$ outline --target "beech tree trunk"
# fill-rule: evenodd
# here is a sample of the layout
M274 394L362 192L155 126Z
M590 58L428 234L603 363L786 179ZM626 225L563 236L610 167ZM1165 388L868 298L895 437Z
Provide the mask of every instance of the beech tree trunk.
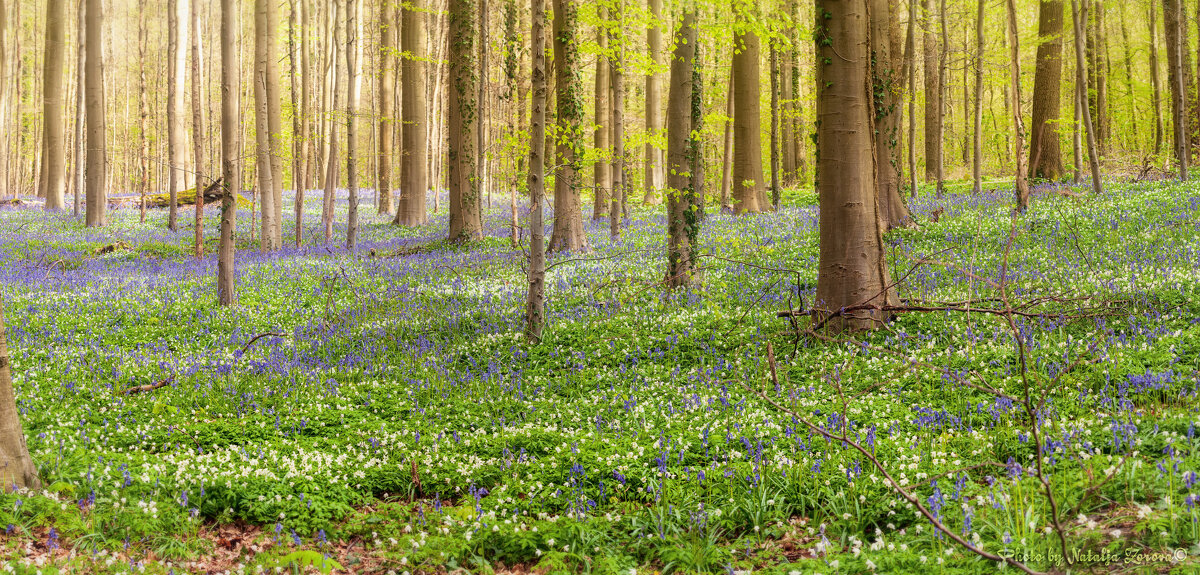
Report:
M733 193L736 213L740 214L764 211L768 207L763 179L760 120L759 39L756 33L748 28L745 15L738 15L746 29L735 33L732 67L735 99L734 120Z
M1049 180L1056 180L1061 177L1063 172L1060 141L1057 127L1060 116L1060 87L1062 83L1062 60L1063 8L1062 0L1041 0L1039 7L1039 19L1037 55L1034 84L1032 119L1032 138L1030 142L1031 169L1033 177Z
M292 108L293 130L292 155L293 153L292 178L294 192L295 242L296 247L300 246L302 236L304 192L307 186L309 163L307 147L310 136L307 132L308 128L308 118L307 13L306 0L290 0L290 27L292 32L289 36L290 94ZM296 45L296 37L300 37L300 47Z
M1098 146L1090 111L1086 106L1082 106L1081 111L1086 132L1087 138L1089 166L1092 178L1093 191L1098 195L1102 192L1101 176L1099 167ZM1083 103L1082 90L1088 85L1084 43L1077 33L1074 44L1076 59L1076 86L1080 96L1079 101ZM1077 31L1083 29L1083 23L1087 21L1087 3L1085 2L1082 13L1080 12L1078 0L1072 0L1072 6L1073 22Z
M64 207L66 164L65 134L63 114L64 104L64 91L63 85L65 54L66 2L47 2L47 10L43 91L44 129L45 155L42 160L42 170L45 183L45 210L50 211L61 211ZM141 76L144 95L144 71Z
M731 66L727 89L727 95L725 111L722 165L720 211L725 212L732 212L731 194L733 179L733 155L734 141L733 122L735 100L734 85L734 74Z
M624 57L624 46L621 31L624 27L624 0L616 0L613 17L616 29L609 29L610 45L615 51L614 60L609 64L610 72L612 136L613 159L611 167L611 177L612 189L609 210L610 236L615 242L620 238L622 207L627 200L627 185L625 177L624 120L624 79L623 75Z
M556 79L557 152L558 166L555 181L555 206L554 225L549 247L550 252L586 251L589 247L582 220L579 179L580 164L578 142L582 141L583 97L579 71L577 0L554 0L553 42Z
M426 223L426 193L429 188L427 155L428 135L425 73L425 14L422 0L409 0L402 10L401 50L405 54L401 63L403 97L401 101L401 194L394 223L411 227Z
M35 489L42 487L37 472L27 448L17 406L12 377L10 356L7 346L3 307L4 302L0 301L0 484L6 487L13 486ZM0 50L0 59L5 56Z
M927 183L937 181L938 167L941 163L942 143L940 139L942 114L941 97L942 93L938 73L940 69L938 45L933 22L934 0L925 0L922 17L924 33L923 49L924 53L924 82L925 92L924 125L925 179Z
M201 46L200 1L190 3L191 49L191 95L193 126L193 150L196 173L196 194L194 206L194 254L197 259L204 256L204 231L203 218L205 205L203 190L207 184L204 180L212 178L203 173L204 159L203 153L205 128L204 111L201 88L203 84L201 60L202 54Z
M1168 69L1168 82L1171 94L1171 107L1173 130L1173 148L1178 166L1178 173L1181 181L1187 181L1189 162L1187 131L1186 98L1186 88L1183 61L1184 46L1183 29L1181 18L1183 13L1181 0L1163 0L1163 13Z
M910 213L900 193L900 168L903 162L899 143L901 136L901 120L900 107L903 95L903 80L901 72L904 65L904 58L899 49L899 35L898 20L893 13L893 0L869 0L872 50L876 65L872 70L873 105L876 136L873 140L877 160L875 165L878 207L886 229L903 226L911 221Z
M337 180L338 153L337 142L337 121L327 115L326 121L326 150L324 159L322 220L325 243L329 244L332 240L334 217L334 203ZM339 22L342 0L334 0L329 7L330 14L326 23L327 28L331 33L333 41L329 43L326 54L328 70L326 77L327 101L331 102L325 112L339 108L338 49L341 43L341 38Z
M888 272L882 235L883 220L878 211L875 160L873 140L871 47L868 43L870 24L867 0L816 0L816 26L814 34L817 60L821 65L816 66L817 168L817 189L820 207L817 291L814 306L821 320L843 308L864 305L885 305L897 301ZM834 330L875 328L887 319L887 313L878 310L865 309L844 313L825 324Z
M275 30L269 27L269 13L275 0L255 0L255 57L254 80L256 153L257 161L257 181L262 214L259 240L261 252L275 251L280 247L274 240L277 223L274 219L275 212L274 199L274 173L271 167L272 158L270 122L269 118L270 98L268 91L269 63L275 57L271 45Z
M611 80L610 63L604 54L608 48L608 32L605 25L597 26L597 41L600 52L596 59L594 106L594 117L596 126L593 133L594 148L599 156L593 166L593 199L592 220L599 220L607 214L609 207L608 192L612 185L612 176L610 163L602 156L610 151L611 120L612 114L609 97ZM604 7L599 8L601 22L606 19Z
M86 104L85 88L86 84L86 0L79 0L77 30L78 45L77 52L75 124L73 196L73 216L77 221L80 217L81 198L85 185L85 171L84 167L86 150L85 146ZM4 53L4 35L0 33L0 78L5 77L3 72L6 68L7 57ZM0 0L0 30L5 29L3 0ZM0 123L6 110L6 102L0 101ZM6 176L0 173L0 187L5 187ZM4 89L0 85L0 100L3 100ZM0 189L0 194L5 193Z
M379 102L377 176L379 184L379 214L391 214L393 202L392 195L392 145L394 137L395 127L393 116L395 106L393 100L395 62L393 57L396 46L395 20L392 2L382 2L380 9L380 42L378 59L379 67L378 102ZM406 96L412 96L405 91Z
M1024 146L1025 135L1022 110L1020 61L1018 29L1014 0L1006 0L1006 4L1008 16L1008 33L1010 53L1010 67L1012 91L1012 116L1014 127L1014 156L1016 161L1015 190L1017 211L1022 213L1027 210L1029 202L1029 189L1027 179L1028 168Z
M146 54L148 30L146 24L146 0L139 0L139 43L138 47L139 59L138 75L139 79L138 102L139 128L139 154L138 158L139 166L138 187L140 203L140 222L145 223L147 203L147 196L150 185L150 173L149 120L149 110L147 98L146 65Z
M647 41L649 56L654 65L653 71L645 77L645 122L647 131L652 135L657 135L663 130L661 108L661 81L657 69L662 63L662 54L663 0L648 0L649 9L653 20L647 30ZM665 175L663 151L649 142L645 144L644 205L650 205L658 201L658 191L663 188Z
M358 64L358 16L359 0L348 0L347 5L348 14L346 23L347 45L346 53L347 73L347 89L348 93L346 113L347 135L347 173L348 207L346 248L353 253L357 249L358 227L358 209L359 205L358 190L358 171L357 158L358 122L357 118L360 95L360 88Z
M983 76L985 41L984 29L986 0L977 0L976 35L976 51L974 61L974 102L972 148L972 166L973 192L977 194L982 192L982 150L983 128L982 124L983 112Z
M909 22L906 41L906 53L909 67L907 77L907 83L909 92L908 111L908 149L910 197L916 198L918 193L918 182L917 178L915 137L917 118L915 113L916 109L916 74L915 32L918 9L917 0L909 0Z
M696 120L693 116L694 63L697 48L696 13L690 11L684 13L674 36L668 99L667 152L668 187L666 192L668 239L668 261L667 284L673 288L688 285L691 281L696 265L694 252L699 229L698 206L692 173L692 157L697 151L692 133Z
M103 55L103 23L102 0L87 0L86 15L86 91L87 109L86 113L87 131L87 159L86 186L87 209L86 226L91 227L105 226L107 218L106 169L105 98Z
M188 0L171 0L168 10L168 96L167 109L169 180L168 184L169 200L168 228L173 231L178 229L178 193L185 188L187 176L186 167L186 129L184 124L185 110L185 82L187 34L188 28L184 23L188 17Z
M548 85L545 51L545 0L531 0L532 26L531 31L532 89L530 127L531 132L528 178L528 186L530 197L530 239L528 277L529 286L527 295L525 333L527 339L534 342L541 340L545 319L544 301L545 259L543 212L546 134L546 109Z
M780 174L780 108L778 51L773 43L769 43L769 69L771 94L770 145L771 193L772 209L778 211L781 199Z
M1149 63L1153 92L1153 107L1155 127L1155 134L1154 155L1158 156L1161 152L1164 133L1162 113L1162 93L1159 68L1158 45L1158 34L1156 20L1155 0L1151 0L1149 8L1149 32L1150 36Z
M234 258L235 247L234 240L237 207L235 196L239 187L238 153L239 119L239 71L237 63L237 12L239 4L238 0L221 0L221 48L222 70L221 128L222 180L222 201L217 286L219 303L223 306L236 305Z
M449 240L454 241L468 241L482 238L480 204L481 200L477 166L483 151L476 149L478 124L478 77L476 67L476 55L475 0L449 0L449 58L450 72L448 125L449 129Z

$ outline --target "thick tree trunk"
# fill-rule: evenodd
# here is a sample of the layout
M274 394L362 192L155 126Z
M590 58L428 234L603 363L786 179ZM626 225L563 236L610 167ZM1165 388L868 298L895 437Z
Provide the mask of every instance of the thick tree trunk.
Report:
M261 251L266 252L277 250L280 246L274 242L276 225L274 203L274 173L271 167L272 158L270 122L269 117L270 100L267 89L269 73L268 63L274 58L274 52L270 49L275 30L269 27L268 12L275 0L255 0L255 68L254 77L255 125L257 168L257 182L262 213L260 234L259 238Z
M88 227L105 226L107 218L106 170L105 97L103 55L103 16L101 0L87 0L86 44L87 48L86 77L87 109L86 113L87 131L87 165L86 180L87 214L86 223Z
M201 37L199 1L193 1L190 6L191 46L191 95L193 126L193 150L196 173L196 194L194 206L194 254L197 259L204 255L204 230L203 219L205 202L202 191L207 184L204 180L212 177L203 173L204 159L203 155L205 126L201 87L204 83L201 74Z
M649 55L654 65L651 73L646 76L645 85L645 118L646 130L652 135L658 135L663 129L661 107L661 80L656 68L662 65L662 30L664 23L663 0L647 0L653 20L647 31L647 42ZM648 142L645 146L644 205L650 205L658 201L658 191L663 187L665 175L663 150Z
M395 70L394 56L396 45L396 32L394 24L393 5L389 2L383 2L380 8L380 25L379 68L380 78L378 88L378 99L380 111L378 123L378 146L377 177L379 184L379 213L391 215L393 202L392 195L392 145L394 137L395 127L393 115L395 106L392 98ZM405 96L412 97L406 91Z
M184 94L186 89L185 79L187 35L188 27L183 24L188 17L188 0L171 0L168 10L168 98L167 109L169 180L168 186L169 204L168 227L173 231L178 229L178 206L177 195L186 185L186 158L187 148L186 139Z
M43 89L44 129L45 154L42 164L43 178L46 182L45 197L45 210L58 211L64 208L66 165L65 135L63 114L64 94L63 84L65 57L66 2L47 2L47 11ZM144 71L141 76L144 95Z
M1014 128L1014 156L1016 160L1015 188L1016 206L1017 211L1022 213L1027 210L1029 202L1029 188L1027 180L1028 169L1024 146L1025 132L1023 122L1021 90L1021 79L1018 29L1014 0L1006 0L1008 19L1008 34L1010 53L1010 75L1013 96L1012 101L1012 116Z
M577 0L554 0L553 40L556 81L556 98L557 134L556 151L559 165L555 180L555 211L553 231L549 244L549 252L585 251L589 247L582 220L579 184L580 159L578 155L578 142L582 141L583 97L579 71Z
M221 0L221 48L222 68L221 129L222 179L223 190L220 229L217 287L219 304L223 306L236 305L234 257L235 248L234 239L237 206L235 196L239 187L238 152L239 122L239 98L240 92L236 42L238 33L236 19L239 2L235 0Z
M736 212L740 213L765 211L768 207L763 179L760 120L759 37L754 31L747 29L734 34L733 71L735 100L734 119L733 193ZM745 27L746 15L738 15Z
M394 223L407 226L423 225L426 221L426 193L429 187L427 153L428 135L425 73L425 16L423 2L419 0L411 0L404 6L401 36L401 50L406 54L401 63L401 70L404 96L401 101L401 195Z
M874 119L876 134L873 143L875 147L876 161L875 165L878 207L886 229L904 226L912 220L900 192L900 169L902 162L901 150L898 144L901 136L901 119L900 108L904 91L896 86L903 86L901 70L904 64L903 54L899 50L899 37L898 18L893 17L893 0L869 0L872 52L876 65L872 70Z
M358 12L360 0L348 0L347 7L348 15L346 23L347 45L346 53L347 71L347 89L348 93L346 113L347 137L347 174L348 206L346 248L353 253L357 247L358 233L358 207L359 209L357 152L358 144L358 122L357 118L360 95L360 88L358 64Z
M85 171L84 167L86 150L85 146L86 104L85 88L86 84L85 74L86 70L86 0L79 0L77 30L78 45L77 52L75 124L73 198L72 213L76 220L80 219L81 196L85 186ZM4 77L7 59L3 52L4 34L0 34L0 78ZM6 29L3 22L5 11L2 0L0 0L0 30ZM2 122L7 103L0 101L0 122ZM0 187L5 187L6 176L0 173ZM0 100L3 100L4 88L0 84ZM0 189L0 196L5 193Z
M450 0L449 21L449 58L451 82L449 86L449 208L449 239L453 241L468 241L482 238L480 182L477 166L483 151L477 149L478 85L479 79L476 67L476 9L475 0Z
M820 205L818 274L815 307L822 321L843 308L864 305L885 305L897 301L887 269L882 232L883 219L878 212L875 160L872 124L872 78L867 0L816 0L816 27L814 35L817 57L816 87L817 147L817 189ZM833 329L867 329L879 326L888 317L885 312L865 309L843 313L826 324Z
M266 16L266 27L269 32L266 38L266 49L268 56L265 69L266 75L266 92L270 158L269 167L272 173L271 201L272 237L271 244L275 250L282 247L282 199L284 174L283 168L284 146L284 133L281 106L282 97L281 93L277 33L279 28L278 7L279 0L272 0L267 3Z
M598 220L604 217L609 208L608 192L612 185L612 176L610 164L603 156L610 150L611 122L612 112L609 104L611 78L610 63L604 54L608 48L608 32L605 26L597 26L597 42L601 53L596 57L595 88L593 103L594 107L594 122L596 126L593 132L593 143L598 157L593 166L593 199L592 220ZM606 9L599 7L601 22L606 19Z
M7 344L2 300L0 303L0 484L6 487L13 486L36 489L41 486L36 470L27 448L16 400L11 372L11 363ZM0 50L0 59L5 55Z
M490 172L488 158L488 126L489 102L488 95L489 69L488 56L490 49L488 37L488 25L490 13L488 7L487 0L479 0L478 18L479 34L478 40L479 78L477 89L475 130L477 159L476 164L476 187L482 199L486 196L487 208L491 208L491 186L488 180Z
M696 152L692 136L695 120L692 116L694 68L697 43L696 12L685 12L674 36L669 85L667 135L668 144L667 155L668 188L666 194L668 248L667 257L668 261L667 284L673 288L690 284L696 265L694 252L699 229L698 209L692 174L692 156Z
M532 24L531 36L532 82L532 103L530 125L531 134L528 179L528 186L530 197L530 240L525 331L526 338L535 342L540 341L545 320L544 300L545 262L543 211L545 164L544 160L546 135L546 108L548 85L545 51L545 0L531 0Z
M338 152L337 143L337 122L328 113L339 108L339 82L338 71L340 67L338 49L341 43L341 38L339 22L342 0L334 0L329 7L330 14L326 23L327 28L332 34L332 42L329 43L326 54L328 71L326 77L327 85L326 89L328 106L326 110L326 151L324 160L322 220L325 243L329 244L332 240L334 219L334 203L337 180Z
M1057 126L1060 118L1060 87L1062 83L1062 59L1063 7L1062 0L1041 0L1039 10L1038 43L1033 95L1032 126L1033 133L1030 143L1031 169L1033 177L1049 180L1059 179L1063 172L1060 143Z
M1178 166L1179 179L1187 181L1189 153L1188 155L1186 100L1186 83L1184 73L1183 57L1184 49L1183 27L1181 23L1182 5L1181 0L1164 0L1163 16L1167 51L1168 71L1168 82L1171 94L1171 107L1173 130L1173 148Z
M910 197L916 198L918 194L918 184L916 162L916 126L917 122L916 111L916 57L915 32L918 9L917 0L909 0L909 22L906 41L906 52L908 63L907 83L909 92L908 109L908 152L909 174L909 189Z

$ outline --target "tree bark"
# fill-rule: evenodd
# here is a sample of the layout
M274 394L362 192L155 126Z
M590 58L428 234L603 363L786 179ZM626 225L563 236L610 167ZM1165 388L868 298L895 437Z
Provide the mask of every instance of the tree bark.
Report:
M149 131L149 111L147 97L146 66L146 54L148 30L146 24L146 0L139 0L139 62L138 75L139 81L138 104L139 126L139 176L138 187L140 199L140 222L145 223L147 196L150 185L150 151L148 135ZM49 153L50 146L46 148ZM62 130L57 130L60 135Z
M332 240L334 217L334 203L337 180L338 153L337 142L337 121L327 114L331 111L339 108L338 49L341 43L341 38L339 22L342 0L334 0L329 6L326 27L331 32L332 40L328 46L326 55L328 70L326 78L329 107L326 110L326 151L324 160L322 220L325 241L328 245Z
M818 159L817 168L817 189L820 207L817 291L814 306L823 320L845 307L868 304L884 305L897 301L888 272L882 236L882 220L878 210L872 118L872 78L867 0L816 0L816 103ZM875 328L887 319L887 313L874 310L861 310L834 317L825 325L834 330Z
M0 301L0 485L7 487L14 486L36 489L41 487L37 472L27 448L16 400L12 378L10 356L7 346L3 307L4 302ZM5 55L0 50L0 59Z
M403 97L401 101L401 195L394 223L407 226L423 225L426 221L426 193L429 187L427 153L428 135L425 73L425 18L423 0L410 0L402 9L401 51L405 54L401 63Z
M257 181L262 213L259 239L261 252L276 251L280 246L274 242L276 223L274 219L274 173L271 167L272 158L270 122L269 117L270 99L267 88L270 73L268 65L274 56L271 46L275 30L269 26L268 14L275 0L255 0L255 66L254 77L255 125L257 168Z
M1098 146L1090 111L1084 106L1082 112L1087 137L1089 165L1092 178L1093 191L1098 195L1102 192L1101 176L1099 167ZM1076 59L1076 82L1077 90L1081 91L1088 84L1084 53L1084 43L1077 33L1074 43ZM1081 14L1078 0L1072 0L1072 6L1073 22L1077 31L1083 29L1083 23L1087 21L1087 3L1085 3ZM1080 101L1083 101L1082 92L1080 92Z
M924 53L924 82L925 92L924 125L925 177L926 182L937 182L937 169L941 162L942 144L940 137L941 130L940 125L942 119L941 90L938 74L940 67L937 41L933 22L934 0L925 0L922 17L924 33L923 49Z
M85 186L85 171L84 167L86 150L85 146L86 104L85 88L86 84L86 12L87 0L79 0L78 7L77 37L76 106L74 156L73 204L72 208L73 216L77 221L80 217L81 197ZM5 77L3 70L7 69L7 56L3 53L4 35L0 33L0 78ZM0 30L6 29L3 23L5 11L2 0L0 0ZM7 108L6 102L0 101L0 123ZM5 187L6 176L0 173L0 187ZM0 84L0 100L4 100L3 94L7 91Z
M1025 155L1024 144L1025 135L1022 110L1020 61L1018 29L1014 0L1006 0L1006 4L1008 16L1008 34L1010 53L1010 67L1012 91L1012 116L1014 128L1014 154L1016 166L1015 183L1016 208L1018 212L1024 213L1028 209L1029 199L1029 189L1027 179L1028 167Z
M910 197L916 198L918 194L918 182L917 178L915 137L917 120L916 113L916 74L915 32L918 10L917 0L909 0L909 22L906 41L906 52L909 65L907 81L909 93L908 108L908 134L909 188Z
M358 142L358 122L357 118L360 95L358 52L358 12L360 0L348 0L346 28L347 40L346 58L347 68L347 89L348 93L346 113L347 137L347 174L348 206L346 247L351 252L356 251L358 235L358 209L359 205L357 152Z
M186 138L184 96L186 88L185 81L187 34L188 27L183 24L189 13L187 8L188 0L171 0L168 12L168 101L167 106L169 181L168 185L169 203L168 228L173 231L178 229L178 193L186 186Z
M976 51L974 61L974 99L972 149L972 165L973 193L978 194L982 192L982 150L983 128L982 124L983 112L983 70L984 64L983 57L985 49L985 37L984 33L986 0L977 0L976 37ZM1061 24L1059 30L1061 34Z
M735 101L734 84L734 74L731 66L727 87L727 95L725 112L723 145L720 208L721 212L732 212L731 196L733 177L732 171L734 142L733 121Z
M1171 94L1171 107L1173 130L1173 148L1178 166L1178 173L1181 181L1187 181L1189 156L1188 152L1186 102L1186 87L1183 62L1183 29L1181 21L1182 9L1180 0L1163 0L1164 6L1163 13L1168 65L1168 82Z
M394 24L393 6L392 2L383 2L380 8L380 36L379 57L380 79L378 89L378 99L380 111L378 123L378 144L377 178L379 182L379 205L381 214L391 214L393 202L392 195L392 145L395 129L393 114L395 106L392 98L395 66L394 56L396 45L396 32ZM405 96L412 97L406 91Z
M1030 142L1031 169L1033 177L1049 180L1058 180L1063 172L1060 143L1057 126L1060 118L1060 87L1062 83L1062 59L1063 7L1062 0L1041 0L1039 7L1039 20L1037 56L1034 83L1032 119L1033 136Z
M478 111L478 77L476 67L476 30L475 26L476 8L474 0L449 0L449 32L450 40L449 59L451 83L449 87L449 205L450 210L449 239L453 241L468 241L482 238L478 165L482 151L477 149Z
M238 32L236 17L239 4L238 0L221 0L221 48L222 70L221 127L222 180L223 186L218 265L217 290L220 306L236 305L234 257L235 248L234 239L237 206L235 196L239 187L238 152L239 122L239 100L240 92L236 42Z
M649 56L653 63L652 72L645 77L645 121L647 132L652 136L656 136L663 131L661 108L661 82L660 75L657 71L662 64L662 29L664 24L663 7L663 0L647 0L652 18L651 24L647 29L647 41ZM663 187L665 175L663 151L648 141L645 145L644 195L643 204L650 205L658 201L658 192Z
M206 184L203 177L204 158L203 154L205 129L204 112L201 88L203 84L201 60L202 55L199 1L193 1L190 6L191 43L191 95L193 126L193 150L196 173L196 194L194 206L194 254L197 259L204 256L204 231L203 218L205 201L202 192Z
M624 0L615 0L613 13L615 28L609 30L609 43L614 52L614 59L609 65L610 72L612 135L613 159L611 169L611 179L612 189L609 210L610 238L616 241L621 237L622 205L626 200L627 186L624 173L625 167L624 128L624 80L623 76L624 56L624 46L622 30L624 29Z
M771 97L770 144L771 192L772 210L779 211L781 199L780 168L780 115L779 72L778 51L773 42L769 42L769 68Z
M690 11L684 13L674 37L670 71L667 136L668 141L667 160L668 186L666 195L668 238L668 261L667 284L673 288L690 284L695 270L694 251L699 229L699 222L691 159L696 150L692 136L695 119L693 115L693 75L697 43L696 14Z
M594 120L593 142L598 157L593 166L593 199L592 220L598 220L604 217L609 209L609 190L612 185L612 175L610 163L603 157L610 151L611 141L611 122L612 112L609 101L611 80L610 64L605 54L608 48L608 34L607 25L597 26L597 41L600 52L596 59L596 68L594 102ZM605 21L607 17L603 7L598 7L600 21Z
M903 54L898 50L899 40L898 18L893 18L893 0L869 0L871 49L876 65L872 68L874 122L876 133L873 143L877 160L875 165L878 207L886 229L903 226L911 221L910 213L900 193L900 168L903 162L899 145L901 135L901 115L899 111L903 95L903 80L901 72L904 62Z
M530 241L528 275L529 288L527 293L525 335L528 340L536 342L541 340L545 319L544 301L545 261L543 211L546 133L547 69L545 55L545 0L531 0L532 26L531 32L532 86L532 97L530 125L531 134L528 179L530 198Z
M107 218L106 169L105 98L103 54L103 16L101 0L86 0L86 41L87 57L86 61L87 129L87 163L86 182L87 212L86 223L88 227L105 226Z
M735 32L734 41L735 46L732 64L735 98L734 120L733 192L736 212L740 214L764 211L767 207L763 177L761 144L759 60L760 42L757 34L748 28L747 15L738 15L742 25L748 29Z
M554 0L553 41L556 79L557 155L559 165L555 180L555 210L553 231L549 244L549 252L586 251L589 247L582 221L579 179L580 163L577 144L582 141L583 97L579 73L577 0Z
M1156 21L1155 1L1151 0L1149 8L1149 32L1150 36L1149 65L1153 90L1153 107L1155 126L1155 137L1154 152L1155 156L1161 154L1164 132L1162 113L1162 94L1159 67L1157 26Z
M64 99L63 79L64 75L65 53L66 1L58 2L47 2L47 10L43 91L45 156L42 163L43 177L46 183L44 207L48 211L61 211L64 207L66 164L65 134L63 113ZM144 95L144 71L141 76Z

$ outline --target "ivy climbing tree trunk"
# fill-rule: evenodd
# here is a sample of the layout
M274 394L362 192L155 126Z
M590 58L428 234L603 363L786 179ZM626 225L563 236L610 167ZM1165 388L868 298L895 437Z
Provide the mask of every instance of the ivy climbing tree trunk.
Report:
M666 194L668 237L668 258L667 284L673 288L690 284L695 270L694 248L699 229L698 208L691 170L694 150L692 133L695 123L692 112L693 76L697 43L696 14L690 11L684 13L674 35L674 48L670 64L670 80L668 96L667 148L667 165L668 183Z
M402 88L404 96L401 100L401 194L394 223L411 227L426 223L426 193L429 187L427 152L428 134L425 74L425 23L426 19L422 0L410 0L402 6L401 50L404 54L401 62Z
M771 97L770 141L771 197L772 210L778 211L781 199L780 164L780 103L778 51L772 40L769 44L769 69Z
M896 294L888 273L882 236L883 221L878 210L872 114L872 71L870 67L868 0L816 0L815 5L817 149L817 188L820 209L817 290L814 309L818 310L818 319L834 330L870 329L881 325L888 315L876 307L896 303ZM844 313L832 318L836 310L853 306L878 306Z
M541 340L545 317L544 302L545 260L543 212L546 135L546 109L548 86L545 46L545 0L531 0L532 25L531 30L532 89L530 127L531 133L528 178L528 186L530 197L530 240L526 310L525 335L528 340L536 342Z
M11 486L36 489L41 486L36 470L27 448L16 400L12 378L10 356L7 346L3 307L4 302L0 301L0 484L6 489Z
M558 165L555 181L555 210L553 231L549 244L549 252L585 251L589 248L582 221L579 179L580 163L580 144L583 140L581 125L583 117L583 98L579 69L577 0L554 0L553 42L556 80L557 151Z
M1039 7L1038 42L1032 106L1032 138L1030 142L1031 169L1033 177L1054 181L1062 176L1063 170L1058 126L1060 115L1060 87L1062 83L1063 0L1040 0Z

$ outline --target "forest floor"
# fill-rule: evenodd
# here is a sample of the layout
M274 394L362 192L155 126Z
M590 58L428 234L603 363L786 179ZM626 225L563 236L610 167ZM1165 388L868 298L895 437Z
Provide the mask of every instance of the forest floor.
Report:
M889 263L904 308L878 332L843 336L809 331L811 317L780 318L778 312L811 304L816 280L817 214L811 193L789 194L787 210L755 216L709 215L702 228L699 282L692 289L666 292L663 209L636 208L620 242L609 240L605 221L587 224L592 252L550 258L546 340L533 346L522 339L526 253L509 245L507 197L487 211L487 239L467 246L444 244L445 211L417 230L392 227L364 201L361 248L354 254L315 239L319 206L310 201L305 246L263 255L254 248L245 211L241 212L237 307L215 305L216 207L207 211L207 257L191 258L191 208L177 233L165 230L166 212L115 211L104 229L86 229L71 218L19 207L0 208L0 277L20 413L45 489L0 493L0 573L260 573L308 569L382 573L561 572L991 573L1002 567L952 541L955 536L983 551L1053 572L1192 573L1200 570L1196 432L1200 354L1200 186L1159 182L1110 185L1101 197L1039 189L1028 213L1013 218L1008 190L912 200L919 226L888 233Z

